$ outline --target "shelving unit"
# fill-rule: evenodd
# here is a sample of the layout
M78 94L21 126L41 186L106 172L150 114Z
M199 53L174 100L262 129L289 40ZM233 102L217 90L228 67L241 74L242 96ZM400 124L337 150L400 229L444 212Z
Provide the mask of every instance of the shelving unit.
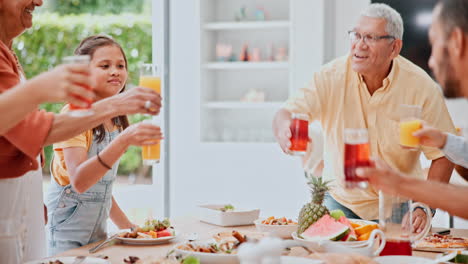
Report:
M276 29L280 29L289 30L290 25L290 21L283 21L280 20L276 21L259 21L237 22L221 22L207 23L204 25L204 29L213 31L230 30L261 30Z
M201 95L200 140L204 143L247 142L274 142L271 128L272 117L290 95L291 85L291 70L292 38L291 7L293 0L200 0L201 68ZM234 53L238 59L242 47L246 44L251 53L254 47L260 49L262 59L259 61L220 61L216 56L216 44L231 45ZM260 8L266 10L266 20L255 20L254 11ZM273 60L279 47L286 50L287 58L282 60ZM258 102L248 101L249 93L258 93L265 100ZM245 7L246 17L241 21L235 21L235 16L239 14L241 7Z

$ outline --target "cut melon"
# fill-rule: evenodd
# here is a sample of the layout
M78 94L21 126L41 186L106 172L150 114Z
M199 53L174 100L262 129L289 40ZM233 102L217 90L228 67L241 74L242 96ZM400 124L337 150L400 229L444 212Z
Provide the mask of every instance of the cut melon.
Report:
M345 215L343 211L339 209L334 210L330 211L330 216L334 218L335 220L339 220L341 217L345 217Z
M356 241L358 237L350 221L344 216L342 216L338 221L343 224L349 227L350 231L345 237L343 237L342 241Z
M349 233L350 229L348 226L337 221L328 215L325 215L313 224L308 228L301 234L304 239L311 241L330 240L337 241L343 238Z

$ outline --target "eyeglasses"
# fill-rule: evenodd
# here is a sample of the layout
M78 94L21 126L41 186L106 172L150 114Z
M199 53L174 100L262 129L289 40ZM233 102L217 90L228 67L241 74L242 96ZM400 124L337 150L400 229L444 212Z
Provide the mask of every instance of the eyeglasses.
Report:
M348 34L350 39L352 43L356 43L363 39L364 43L368 45L372 45L376 44L379 40L384 39L390 39L394 40L397 38L395 37L390 35L378 36L370 34L367 34L363 36L359 33L354 31L348 31Z

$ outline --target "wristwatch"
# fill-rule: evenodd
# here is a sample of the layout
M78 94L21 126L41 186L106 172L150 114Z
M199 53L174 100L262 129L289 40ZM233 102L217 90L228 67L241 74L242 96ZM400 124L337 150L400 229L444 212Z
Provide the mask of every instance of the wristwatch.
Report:
M430 208L432 216L433 218L436 213L436 209ZM419 209L423 209L421 210L425 211L425 208L420 206L416 206L414 210Z

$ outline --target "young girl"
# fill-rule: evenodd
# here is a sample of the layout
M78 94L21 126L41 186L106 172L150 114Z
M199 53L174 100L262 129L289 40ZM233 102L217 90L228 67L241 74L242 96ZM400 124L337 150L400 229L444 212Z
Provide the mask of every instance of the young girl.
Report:
M97 127L69 140L54 145L54 156L51 167L52 179L48 194L47 203L49 223L47 227L49 255L55 255L66 250L83 246L106 238L106 224L108 217L121 229L133 227L133 225L118 205L112 195L112 186L115 179L120 158L130 145L143 145L148 141L161 139L162 135L159 127L141 123L129 126L127 116L119 116L105 122ZM120 45L109 37L101 36L92 36L83 40L75 51L75 55L91 55L90 65L91 77L94 83L94 91L98 100L112 96L124 90L128 74L126 57ZM69 107L65 107L63 111L67 111Z

